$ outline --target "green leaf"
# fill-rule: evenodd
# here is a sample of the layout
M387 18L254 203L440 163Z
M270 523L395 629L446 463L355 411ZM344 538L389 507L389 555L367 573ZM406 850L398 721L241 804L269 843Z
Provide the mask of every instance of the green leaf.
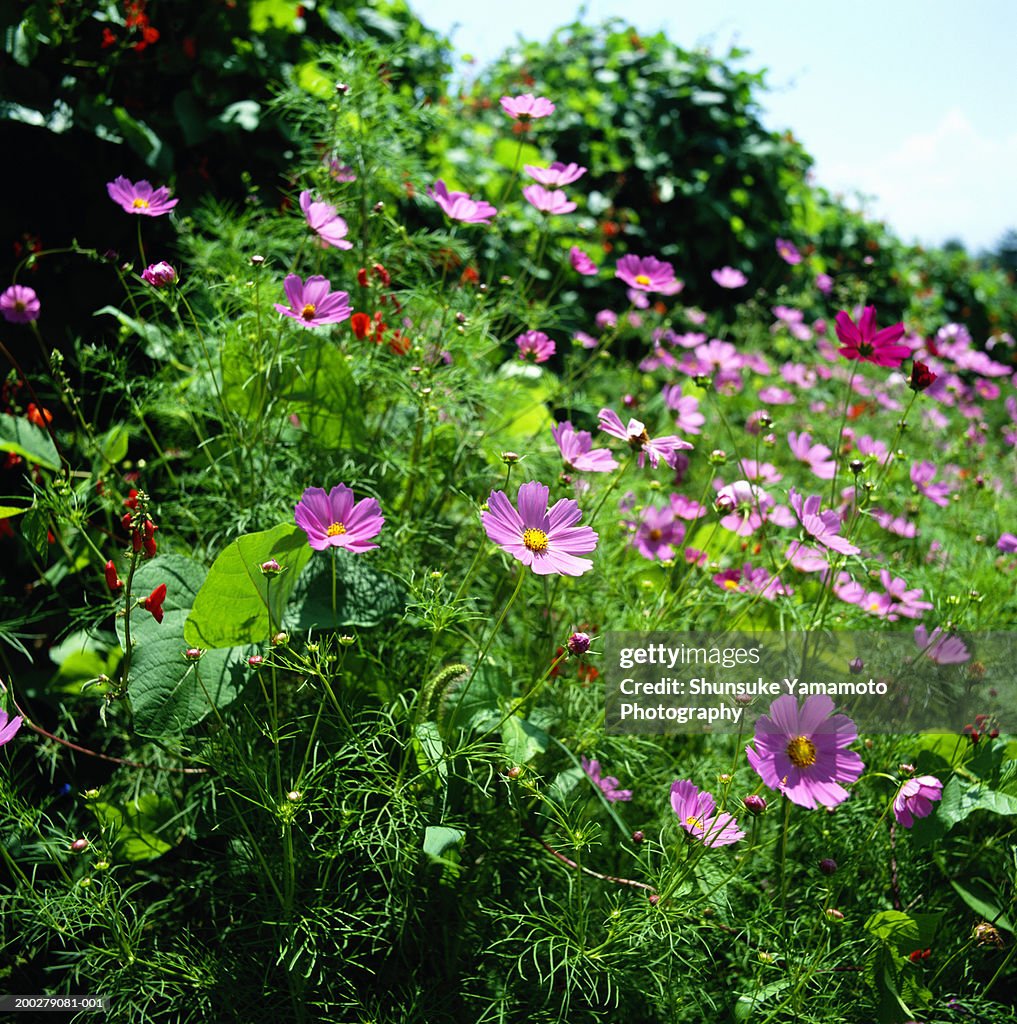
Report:
M197 662L184 658L186 648L199 645L188 643L184 634L193 601L205 577L205 568L198 563L179 555L167 555L143 563L135 573L133 585L137 596L143 596L163 582L167 585L163 622L159 623L145 610L135 610L131 619L133 648L129 688L135 728L140 735L150 737L181 734L196 725L215 709L220 710L236 699L247 677L246 659L254 650L238 646L206 650ZM121 617L117 624L121 645L125 644L124 623Z
M48 515L38 508L34 507L27 510L21 525L21 535L43 561L47 560L49 544L48 539Z
M985 783L972 783L957 776L953 776L944 787L942 799L936 811L936 815L948 829L979 809L1006 816L1017 815L1017 797L991 789Z
M444 754L444 747L438 726L435 722L430 721L417 724L413 731L412 744L420 771L436 781L444 781L447 777L447 765Z
M0 414L0 451L13 453L34 464L50 470L59 470L60 465L59 455L48 432L38 427L25 418L16 418L7 414Z
M29 510L26 508L19 508L8 506L0 506L0 519L7 519L24 513Z
M129 441L129 430L125 424L119 423L110 428L103 437L100 443L100 452L105 463L116 464L127 456Z
M976 879L969 882L962 883L954 879L950 879L951 884L963 901L973 910L987 921L1014 934L1015 930L1014 925L1006 914L1004 908L1000 905L997 894L986 884Z
M919 928L917 923L907 914L901 911L889 910L874 914L868 920L865 926L866 930L883 941L894 945L903 952L907 946L907 951L912 950L919 937Z
M443 727L453 724L460 729L481 729L493 727L501 717L501 702L509 699L512 693L512 684L508 674L488 659L477 671L471 682L466 678L451 692L440 717Z
M448 826L426 826L423 844L423 851L432 857L439 858L444 856L449 849L461 847L465 839L466 834L463 830Z
M550 743L550 739L546 732L527 720L518 715L513 715L502 724L502 738L507 757L513 764L525 764L541 753L545 752Z
M290 0L254 0L250 5L250 29L255 34L260 34L271 28L295 32L297 28L296 22L298 4Z
M113 306L107 305L96 311L93 315L98 316L109 314L114 317L128 331L141 339L145 354L155 360L163 361L169 359L172 354L172 340L169 334L158 324L139 321Z
M754 1011L761 1008L765 1004L777 996L792 984L791 979L780 979L764 986L751 994L744 994L739 997L734 1008L734 1020L740 1024L750 1020Z
M195 599L184 630L187 647L222 648L266 641L281 625L289 597L301 572L313 553L302 530L294 524L285 523L268 530L241 536L231 543L216 559ZM286 571L279 575L267 578L260 570L261 563L274 558Z
M305 569L294 587L282 621L286 629L299 631L344 626L371 627L395 616L404 606L402 587L394 578L371 567L364 555L336 549L335 555L320 553ZM332 603L332 560L334 556L336 573L336 597L334 614Z
M154 860L166 853L183 837L181 829L171 830L171 823L178 813L175 804L167 798L153 794L146 794L123 805L92 801L88 804L113 847L114 855L129 862Z

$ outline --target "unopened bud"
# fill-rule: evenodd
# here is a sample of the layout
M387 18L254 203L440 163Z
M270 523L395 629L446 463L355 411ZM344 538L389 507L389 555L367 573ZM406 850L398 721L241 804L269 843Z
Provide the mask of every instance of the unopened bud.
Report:
M88 839L84 838L80 838L73 841L70 845L70 850L73 852L78 853L82 852L88 848L90 844Z

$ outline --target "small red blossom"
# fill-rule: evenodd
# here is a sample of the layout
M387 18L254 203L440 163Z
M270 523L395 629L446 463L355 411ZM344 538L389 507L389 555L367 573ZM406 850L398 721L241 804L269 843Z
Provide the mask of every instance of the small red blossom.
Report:
M167 595L167 588L166 584L161 584L153 590L149 596L143 599L140 603L141 607L150 612L159 624L163 622L164 613L162 607Z
M908 379L908 386L917 393L924 391L928 388L938 379L938 375L930 370L926 364L918 360L914 360L913 365L912 372Z
M102 34L101 47L103 50L116 45L118 40L116 35L110 28L105 27Z
M139 491L135 488L130 488L128 497L122 501L124 507L132 510L136 510L138 506L138 497Z
M117 594L123 587L123 583L118 576L115 564L112 560L108 560L105 566L104 573L106 583L111 593Z
M46 409L38 406L34 403L29 403L26 412L26 418L35 425L45 430L47 425L53 421L53 414Z
M351 327L354 334L357 339L362 340L366 338L371 330L371 319L366 313L358 312L352 315L350 322Z

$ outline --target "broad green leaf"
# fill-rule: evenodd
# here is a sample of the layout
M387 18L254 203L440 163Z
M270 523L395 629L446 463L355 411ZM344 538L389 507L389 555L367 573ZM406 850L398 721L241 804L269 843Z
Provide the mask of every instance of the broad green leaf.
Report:
M471 682L467 676L452 690L440 716L441 725L447 729L451 724L460 730L492 728L502 716L501 704L512 696L512 681L505 671L488 660L480 667Z
M335 82L321 70L316 61L310 60L294 66L294 78L298 86L310 94L324 100L333 101L335 94Z
M125 424L119 423L110 428L103 437L100 443L100 449L103 460L108 463L116 464L127 456L129 441L129 430Z
M402 587L395 579L373 568L363 554L336 550L335 555L325 552L316 554L294 585L283 619L284 627L290 630L318 629L345 626L371 627L391 618L403 609L404 603ZM335 561L336 582L334 611L332 601L332 579L333 557Z
M444 755L444 747L438 726L434 721L420 723L414 727L412 743L420 771L436 781L444 781L447 777L447 766Z
M24 513L29 510L26 508L19 508L8 506L0 506L0 519L7 519Z
M444 856L449 849L461 847L465 839L466 834L463 830L448 826L426 826L423 844L423 851L433 857L440 858Z
M250 27L253 34L260 34L269 29L280 29L291 32L297 31L298 4L290 0L253 0L249 7Z
M508 364L499 371L499 378L490 382L488 393L491 426L487 438L488 446L499 449L526 450L536 438L549 434L554 422L547 407L553 393L552 378L538 367L521 364Z
M1006 914L1004 907L1000 905L999 894L984 883L976 879L962 883L954 879L950 879L950 883L964 902L973 910L987 921L1014 934L1014 925Z
M780 979L764 986L751 994L744 994L739 997L734 1008L734 1020L740 1024L750 1021L754 1012L762 1008L764 1004L772 1000L792 984L791 979Z
M514 764L525 764L541 753L545 752L551 740L546 732L520 716L512 715L502 724L502 738L507 758Z
M17 418L6 414L0 414L0 451L13 453L20 456L29 462L47 469L56 470L60 469L60 459L49 433L22 417Z
M901 911L889 910L874 914L866 921L865 929L885 942L895 945L901 950L913 948L919 937L919 928L917 923L907 914Z
M178 813L175 804L167 798L152 794L146 794L123 805L100 802L92 802L88 804L113 847L115 856L131 862L154 860L167 852L183 838L182 830L171 823Z
M289 597L301 572L313 553L302 530L294 524L285 523L268 530L242 536L233 541L216 559L196 597L184 630L187 647L221 648L253 643L264 643L281 626ZM278 576L266 577L260 570L260 565L273 557L286 570Z
M948 829L959 822L965 820L973 811L984 810L1001 815L1010 816L1017 815L1017 797L991 789L987 784L978 782L974 783L954 775L947 783L943 790L943 797L936 810L936 815Z

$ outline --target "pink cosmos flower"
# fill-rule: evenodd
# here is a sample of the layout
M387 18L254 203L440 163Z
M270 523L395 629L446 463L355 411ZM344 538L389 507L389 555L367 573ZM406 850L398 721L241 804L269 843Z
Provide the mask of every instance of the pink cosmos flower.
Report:
M833 715L834 702L828 695L809 696L800 709L793 695L780 696L770 704L769 713L757 721L754 739L755 747L746 746L746 755L751 766L769 788L782 792L795 804L812 809L818 806L835 807L850 795L840 783L854 783L865 768L861 758L846 748L857 739L857 730L851 719L841 714Z
M300 193L299 204L304 214L310 229L317 234L323 245L346 250L352 249L354 244L344 239L348 232L348 224L337 212L335 207L322 201L312 201L311 193L305 190Z
M729 266L724 267L711 271L711 277L718 286L728 289L733 289L741 287L748 283L748 279L744 273L737 269Z
M833 479L837 465L831 458L832 453L830 448L821 444L813 445L811 436L807 431L800 434L792 430L788 434L788 444L795 458L807 465L817 478L827 480Z
M19 730L23 722L22 716L9 717L6 712L0 709L0 746L9 742Z
M934 802L941 800L943 785L936 777L926 775L909 779L903 782L893 801L893 811L897 822L906 828L912 828L915 819L929 816L932 812Z
M518 493L518 512L503 491L493 491L488 500L488 511L482 512L481 518L487 537L538 575L558 575L579 576L592 568L592 560L577 556L595 551L598 535L591 527L575 525L582 515L576 502L570 499L562 499L548 509L549 487L538 482L529 482L520 486Z
M306 532L311 549L321 551L328 547L335 547L358 553L374 549L379 545L369 542L379 534L385 521L381 513L378 501L373 498L366 498L354 503L354 492L344 484L338 484L326 493L322 488L314 487L307 488L295 508L295 523Z
M532 178L540 184L547 187L561 187L575 182L587 172L587 168L581 166L574 163L565 164L555 161L547 169L531 165L524 165L524 171Z
M876 507L871 510L870 514L875 522L886 531L905 538L912 538L916 536L917 530L915 523L911 522L903 516L895 516L891 513L881 508Z
M821 497L817 495L810 496L803 501L802 496L792 487L789 492L790 504L803 528L821 545L831 550L847 555L859 553L860 549L839 535L841 524L841 516L833 510L820 511Z
M876 324L876 307L868 306L863 310L857 325L845 311L839 311L835 318L837 336L842 346L838 351L841 355L850 360L860 360L886 367L899 367L905 358L911 355L910 347L896 344L904 334L904 326L901 322L877 331Z
M656 468L661 460L673 469L676 467L677 453L683 450L691 450L694 446L674 435L651 439L643 423L633 418L629 422L627 426L623 425L617 414L612 409L604 408L599 411L599 426L601 430L628 443L633 450L640 452L638 463L641 469L648 457L652 467Z
M529 330L516 338L519 358L525 361L531 361L535 363L542 363L548 361L554 354L556 350L556 344L543 332L536 330Z
M515 97L505 96L500 98L500 104L506 114L523 123L548 116L555 111L555 104L543 97L536 97L532 94L527 93Z
M676 413L676 426L685 433L700 434L702 426L705 422L705 416L700 412L698 399L694 396L683 396L680 385L670 385L663 388L662 395L666 405Z
M109 197L128 213L147 216L160 216L166 214L177 204L179 200L169 198L170 193L168 188L164 186L154 190L151 184L146 179L133 184L125 176L119 176L112 182L107 183L107 190Z
M708 509L697 501L678 493L672 493L670 500L671 508L674 515L679 518L691 521L707 515Z
M655 256L641 257L629 254L618 260L616 267L616 276L631 287L641 291L651 292L664 290L673 286L676 281L674 270L670 263L658 260Z
M791 541L785 553L785 557L792 566L799 571L809 573L826 571L829 567L828 557L823 550L803 544L799 541Z
M427 189L427 193L441 208L449 218L466 223L489 224L491 219L497 214L497 209L487 202L470 199L469 193L459 192L449 192L443 180L439 179L432 188Z
M552 428L552 433L561 453L566 469L581 472L608 472L616 468L618 464L608 449L592 449L592 435L586 431L576 431L570 422L562 422Z
M15 284L8 287L0 296L0 312L6 321L12 323L29 323L37 320L40 314L41 304L35 291L31 287Z
M167 262L162 261L155 264L149 265L141 274L142 279L151 286L161 289L173 285L177 280L177 273L174 267Z
M828 275L824 273L818 273L815 279L815 283L816 287L822 294L827 295L832 291L834 280Z
M648 506L642 510L631 544L642 556L650 560L667 560L675 557L675 549L681 542L685 534L685 529L682 523L675 520L671 507L659 508Z
M737 820L727 812L717 813L714 797L709 793L701 790L689 780L676 780L671 786L671 806L678 817L680 826L691 836L710 848L731 845L744 837L746 833L738 828Z
M901 616L914 619L921 618L925 611L929 610L934 606L930 603L922 600L923 592L921 588L908 588L906 581L902 578L892 576L888 570L881 568L879 576L885 591L882 595L874 591L868 594L861 606L872 614L885 618L889 621L897 621Z
M609 802L628 801L632 799L633 791L619 789L619 779L612 777L602 777L600 764L598 760L590 760L582 755L581 760L582 768L589 778L601 791Z
M536 209L547 214L563 214L571 212L576 209L577 204L568 200L564 190L557 190L551 191L538 184L534 184L523 188L522 192L527 201Z
M791 242L781 238L776 238L775 247L778 254L784 261L790 265L796 265L800 263L802 259L801 254L795 245Z
M918 624L914 631L914 640L923 657L936 664L942 665L966 663L971 656L961 637L943 632L939 626L930 633L923 624Z
M712 581L724 590L756 594L771 600L778 596L786 596L792 594L793 590L785 586L777 576L772 576L763 566L755 567L750 563L745 563L741 569L733 568L715 574Z
M918 493L929 499L933 503L941 507L949 507L950 485L941 481L936 483L932 482L937 472L937 468L932 462L922 461L913 464L910 469L910 478Z
M277 303L273 307L280 313L296 320L304 327L313 327L342 322L349 318L352 313L347 292L332 292L330 281L321 275L310 276L304 284L296 273L285 277L284 288L290 307Z
M1017 535L1007 532L1003 532L997 542L997 548L1004 553L1017 553Z
M569 254L570 262L573 269L580 274L587 276L595 276L598 272L598 268L586 252L577 246L571 246Z

